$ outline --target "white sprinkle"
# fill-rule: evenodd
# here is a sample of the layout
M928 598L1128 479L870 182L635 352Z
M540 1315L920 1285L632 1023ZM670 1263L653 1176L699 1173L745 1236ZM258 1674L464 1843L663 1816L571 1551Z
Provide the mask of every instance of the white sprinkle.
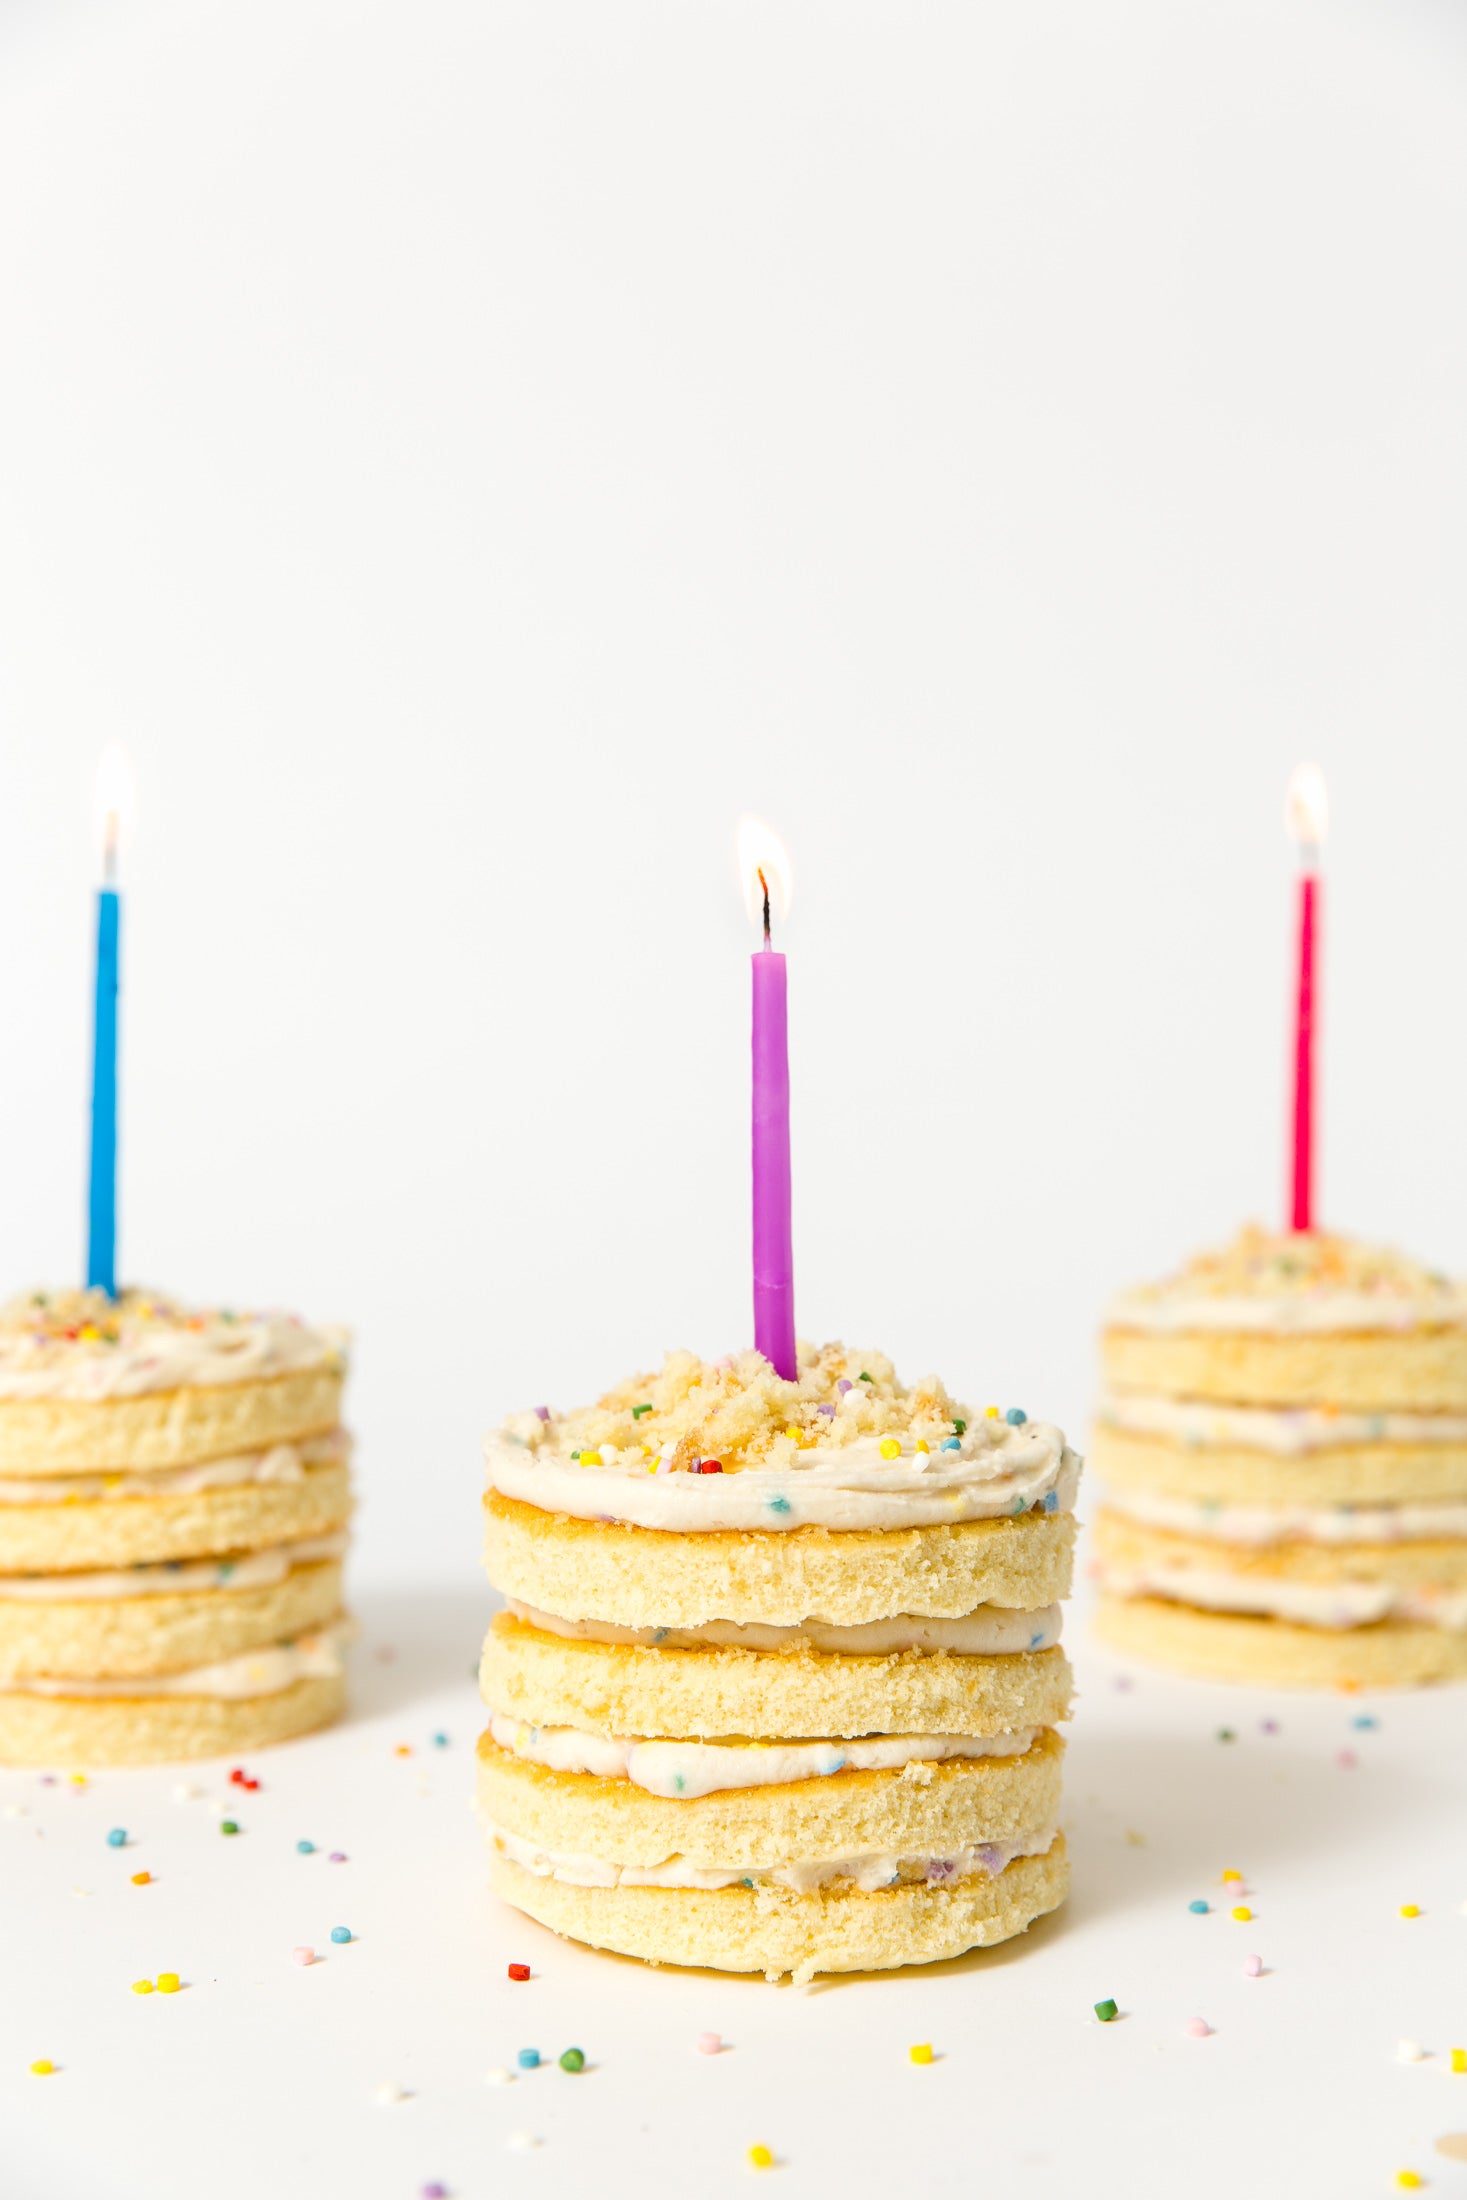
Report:
M188 1802L200 1799L203 1793L202 1789L190 1782L179 1782L172 1788L172 1799L177 1802Z
M526 2131L517 2131L509 2136L506 2142L507 2148L514 2151L528 2151L540 2145L538 2137Z
M382 2081L376 2088L374 2097L378 2104L386 2106L399 2105L413 2099L412 2093L393 2080Z
M91 1894L91 1890L78 1886L71 1888L70 1892L73 1896L79 1898L90 1898Z
M504 2086L514 2082L514 2074L507 2068L503 2066L493 2066L485 2074L487 2083L497 2086Z
M1411 2039L1403 2038L1398 2041L1396 2052L1396 2060L1403 2063L1414 2063L1425 2059L1425 2051L1419 2043Z
M11 1802L3 1807L3 1815L9 1819L22 1819L30 1816L30 1810L25 1806Z

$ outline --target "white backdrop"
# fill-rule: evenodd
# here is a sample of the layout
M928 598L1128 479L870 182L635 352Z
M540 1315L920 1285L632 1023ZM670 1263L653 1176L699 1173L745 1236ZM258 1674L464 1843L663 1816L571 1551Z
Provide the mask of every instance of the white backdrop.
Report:
M89 774L106 738L130 744L142 798L125 925L123 1256L128 1275L205 1299L284 1302L355 1326L364 1511L358 1576L474 1574L480 1428L511 1406L582 1399L678 1342L715 1354L749 1337L746 924L731 862L737 813L763 811L789 840L800 1328L877 1344L971 1393L1084 1423L1096 1313L1108 1291L1280 1207L1290 874L1281 803L1290 766L1315 754L1330 782L1325 1215L1467 1270L1461 991L1467 564L1464 20L1437 0L872 5L320 0L11 4L0 21L0 1005L0 1240L6 1289L76 1274L81 1255L90 964Z

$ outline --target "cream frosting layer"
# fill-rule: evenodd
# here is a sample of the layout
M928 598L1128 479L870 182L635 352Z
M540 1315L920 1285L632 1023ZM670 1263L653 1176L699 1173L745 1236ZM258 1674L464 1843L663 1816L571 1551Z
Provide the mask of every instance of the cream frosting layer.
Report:
M1360 1414L1308 1409L1268 1409L1216 1406L1147 1393L1112 1390L1102 1395L1097 1419L1126 1434L1161 1437L1190 1449L1238 1447L1286 1457L1373 1444L1467 1445L1467 1417L1447 1414Z
M851 1881L861 1892L875 1892L898 1883L944 1884L981 1872L995 1877L1018 1857L1047 1854L1056 1837L1056 1827L1010 1843L971 1845L944 1857L910 1857L880 1852L769 1867L698 1868L673 1857L654 1867L625 1866L595 1858L550 1852L485 1820L485 1831L498 1854L536 1875L587 1888L650 1887L716 1890L731 1886L771 1885L805 1893L839 1881Z
M1125 1293L1114 1302L1109 1315L1111 1327L1159 1332L1322 1333L1374 1333L1467 1326L1467 1287L1396 1252L1325 1232L1269 1232L1249 1224L1225 1247L1200 1254L1175 1276Z
M891 1770L922 1762L1025 1754L1034 1741L1034 1729L986 1737L902 1735L842 1740L802 1740L767 1743L750 1740L678 1741L611 1738L568 1726L532 1726L504 1713L493 1712L489 1729L497 1745L519 1758L558 1771L623 1779L664 1799L693 1799L726 1790L763 1787L832 1776L844 1771Z
M1152 1299L1132 1292L1118 1296L1108 1309L1107 1322L1111 1328L1155 1333L1324 1334L1402 1333L1417 1330L1467 1327L1467 1293L1426 1301L1357 1292L1322 1292L1310 1298L1274 1297L1179 1296L1171 1299Z
M814 1446L795 1465L707 1475L668 1470L664 1458L614 1456L606 1445L590 1467L504 1431L491 1436L484 1445L489 1486L508 1498L576 1517L677 1532L780 1531L811 1525L833 1530L889 1530L1043 1511L1073 1510L1081 1462L1053 1425L982 1420L949 1450L916 1451L910 1444L895 1457L883 1457L877 1439L864 1440L827 1453Z
M0 1576L0 1599L57 1602L105 1600L221 1589L234 1591L271 1586L285 1579L296 1566L342 1557L348 1548L348 1535L338 1532L231 1557L152 1563L108 1571Z
M0 1310L0 1399L101 1400L183 1388L228 1385L324 1364L345 1365L345 1332L309 1326L295 1316L278 1312L189 1311L155 1294L133 1289L114 1301L98 1290L19 1297Z
M810 1619L794 1627L715 1621L687 1629L633 1629L597 1620L570 1620L509 1598L507 1608L514 1617L533 1628L568 1639L674 1650L716 1646L768 1652L803 1643L820 1652L881 1655L910 1651L997 1655L1048 1649L1060 1641L1062 1616L1059 1605L1028 1612L987 1605L962 1618L924 1618L901 1616L853 1626L836 1626Z
M1094 1571L1101 1588L1120 1597L1155 1597L1217 1611L1263 1616L1325 1629L1347 1629L1391 1619L1433 1625L1452 1632L1467 1631L1467 1592L1357 1580L1329 1583L1290 1581L1273 1576L1262 1579L1229 1571L1160 1563L1124 1566L1101 1560Z
M249 1484L273 1485L299 1483L312 1466L340 1464L350 1457L350 1442L344 1430L323 1437L184 1467L150 1472L89 1473L46 1478L0 1479L0 1505L32 1505L178 1496Z
M1144 1525L1226 1543L1261 1548L1297 1541L1336 1545L1467 1538L1467 1503L1315 1508L1291 1505L1249 1506L1203 1503L1146 1493L1107 1490L1106 1507Z
M145 1699L158 1696L192 1696L241 1700L279 1693L306 1678L337 1678L344 1669L344 1652L355 1631L352 1623L345 1618L288 1643L266 1646L210 1665L177 1673L109 1679L41 1678L6 1678L0 1685L0 1693L24 1693L55 1697Z

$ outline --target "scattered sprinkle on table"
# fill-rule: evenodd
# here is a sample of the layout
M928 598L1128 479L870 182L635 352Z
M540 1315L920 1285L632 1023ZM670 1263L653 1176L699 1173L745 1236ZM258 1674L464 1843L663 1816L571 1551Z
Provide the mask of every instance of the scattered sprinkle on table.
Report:
M312 1965L315 1959L313 1950L310 1946L301 1945L293 1948L291 1952L291 1960L298 1965L304 1967Z
M1398 2041L1396 2051L1396 2059L1403 2063L1414 2063L1424 2059L1425 2052L1419 2043L1408 2038L1403 2038Z
M29 2066L32 2074L44 2076L54 2074L55 2066L50 2059L43 2058L35 2061Z
M748 2151L748 2161L754 2169L762 2171L773 2167L775 2158L771 2150L765 2145L757 2144L750 2147Z
M128 1837L125 1829L116 1826L107 1832L106 1839L107 1845L115 1848L119 1848L125 1845Z
M570 2074L578 2074L585 2069L585 2057L583 2051L576 2047L571 2047L564 2050L558 2059L560 2068Z
M1208 1914L1210 1910L1210 1905L1205 1899L1197 1898L1190 1901L1188 1905L1189 1912L1193 1914Z
M180 1991L180 1980L178 1974L170 1971L159 1974L156 1983L157 1991L164 1994L171 1994Z
M442 1749L449 1746L449 1735L445 1732L440 1731L434 1733L431 1739L434 1747Z
M1280 1730L1278 1721L1270 1718L1266 1718L1260 1722L1260 1731L1269 1735L1277 1735Z
M1399 1915L1404 1919L1414 1919L1421 1914L1419 1905L1411 1902L1400 1906Z
M1235 1741L1236 1735L1234 1730L1225 1727L1218 1729L1216 1738L1219 1742L1228 1743Z
M136 1994L141 1995L151 1994L154 1990L153 1981L148 1978L142 1978L133 1982L131 1990Z
M1424 2182L1417 2172L1408 2168L1397 2172L1395 2182L1398 2188L1411 2190L1420 2189Z
M1248 1922L1252 1920L1253 1913L1247 1905L1239 1905L1232 1908L1230 1914L1233 1920L1239 1922Z
M1264 1966L1261 1956L1255 1954L1251 1954L1245 1958L1243 1969L1246 1976L1253 1978L1263 1975Z
M448 2200L449 2188L440 2181L432 2180L421 2187L421 2200Z
M316 1844L308 1839L299 1839L296 1844L297 1854L306 1855L315 1853Z
M143 1886L151 1883L152 1876L149 1871L145 1870L132 1875L131 1884L138 1886Z
M514 2082L513 2073L503 2066L492 2066L486 2073L486 2082L495 2085L506 2085Z
M1223 1884L1241 1884L1243 1879L1243 1873L1231 1867L1223 1870L1220 1876Z
M1195 2038L1204 2038L1210 2036L1213 2028L1201 2016L1194 2016L1188 2020L1184 2028L1186 2035Z
M1378 1725L1376 1716L1365 1714L1355 1716L1351 1723L1356 1730L1366 1731L1375 1729Z
M1340 1769L1355 1769L1358 1764L1358 1759L1354 1751L1347 1748L1343 1748L1337 1752L1337 1763Z
M404 2088L395 2080L385 2080L378 2084L373 2097L379 2105L390 2106L401 2105L412 2098L410 2091Z
M517 2064L522 2069L531 2070L539 2067L541 2059L538 2049L532 2048L522 2048L517 2053Z
M1450 2067L1453 2074L1467 2074L1467 2048L1459 2047L1454 2047L1449 2050Z
M353 1937L351 1929L339 1924L330 1929L330 1940L336 1944L342 1944L350 1942Z
M332 1863L343 1863L348 1860L347 1855L343 1852L331 1852L327 1860Z
M506 2142L508 2149L516 2151L528 2151L538 2146L540 2142L537 2136L527 2131L517 2131L509 2136Z
M1118 2006L1114 1998L1107 1998L1094 2004L1094 2014L1101 2023L1109 2023L1115 2020L1118 2014Z
M723 2043L719 2033L706 2031L697 2035L696 2046L697 2052L707 2057L721 2053Z
M933 2051L930 2043L913 2044L909 2049L909 2061L915 2065L930 2065L933 2061Z
M237 1835L240 1831L239 1823L230 1818L221 1819L220 1828L221 1834L228 1836Z
M510 1980L521 1982L529 1981L531 1974L530 1968L527 1964L511 1962L507 1968L507 1974Z

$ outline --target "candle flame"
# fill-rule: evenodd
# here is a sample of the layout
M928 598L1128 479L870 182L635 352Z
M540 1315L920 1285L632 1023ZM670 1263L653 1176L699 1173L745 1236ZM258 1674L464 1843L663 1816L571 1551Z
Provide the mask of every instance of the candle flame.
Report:
M93 807L95 836L104 884L110 886L116 884L120 849L124 840L130 835L135 819L136 801L132 767L126 750L117 741L107 744L99 758L94 785Z
M792 897L792 870L788 853L779 837L761 820L748 814L740 820L737 838L737 864L750 919L767 930L767 913L771 912L782 920L788 915Z
M1324 776L1317 765L1305 762L1296 768L1290 780L1286 800L1286 825L1291 838L1305 853L1316 854L1325 839L1328 823L1328 804Z

